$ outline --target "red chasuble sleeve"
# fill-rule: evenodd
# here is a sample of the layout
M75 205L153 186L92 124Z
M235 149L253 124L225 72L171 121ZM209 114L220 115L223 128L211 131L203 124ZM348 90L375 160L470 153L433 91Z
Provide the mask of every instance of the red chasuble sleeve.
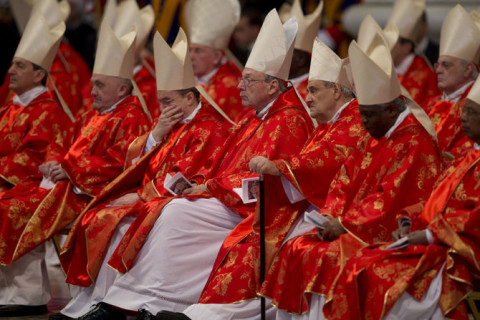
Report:
M367 243L390 240L390 233L397 228L396 214L404 207L427 198L440 171L439 152L433 139L421 126L411 114L392 134L390 138L383 138L379 141L369 138L365 143L364 147L357 150L351 158L347 160L332 183L330 192L325 207L321 209L322 213L330 214L339 218L344 228L350 233Z
M298 99L294 90L290 90L283 94L274 102L265 119L259 122L253 121L242 127L234 135L239 140L227 142L227 145L234 146L228 152L218 169L216 177L207 181L206 185L210 193L231 209L243 217L250 215L253 211L255 204L244 205L239 196L234 192L232 188L241 188L242 179L258 176L249 170L249 160L256 156L262 156L272 159L281 159L298 153L312 132L313 126L312 121Z
M183 128L182 132L170 137L176 140L171 142L171 147L166 140L159 148L167 148L168 150L157 151L157 154L153 156L145 173L143 185L137 192L144 201L148 201L159 196L170 196L170 192L163 187L167 172L172 176L180 171L189 181L201 184L205 183L206 176L210 175L214 160L221 154L223 144L227 139L230 134L229 125L221 115L209 105L204 105L192 121Z
M138 102L136 97L131 96L126 98L118 105L111 115L107 115L97 123L88 122L90 126L98 127L94 136L88 137L89 131L94 129L84 128L84 129L61 163L62 167L66 172L73 184L86 193L93 195L97 194L100 190L123 170L125 157L125 144L131 136L137 136L142 134L150 128L150 123ZM83 153L87 147L91 152L87 153ZM96 149L103 151L99 154L95 152ZM82 143L82 136L85 141Z
M410 67L403 77L399 77L400 82L410 94L414 101L420 104L429 99L436 96L440 93L437 86L437 76L424 57L419 56L415 56Z
M67 116L59 105L53 100L50 92L46 92L35 99L26 107L11 103L4 106L0 111L0 176L4 181L14 185L25 179L35 177L40 177L38 166L43 162L47 148L50 142L60 137L64 129L71 123Z

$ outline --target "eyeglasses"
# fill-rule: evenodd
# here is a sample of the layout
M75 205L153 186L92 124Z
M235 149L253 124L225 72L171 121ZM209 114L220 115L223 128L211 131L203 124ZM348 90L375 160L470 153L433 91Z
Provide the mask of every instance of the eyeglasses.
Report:
M247 87L252 85L256 82L263 81L265 81L265 79L255 79L239 77L240 78L237 78L240 84L241 81L245 82L244 83L246 87L247 85Z

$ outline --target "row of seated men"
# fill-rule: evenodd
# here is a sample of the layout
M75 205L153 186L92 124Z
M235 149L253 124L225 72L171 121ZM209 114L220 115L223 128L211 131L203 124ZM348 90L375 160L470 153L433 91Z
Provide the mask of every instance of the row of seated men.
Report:
M300 95L288 81L300 18L293 17L283 23L274 9L268 14L240 78L232 88L238 91L243 115L236 119L217 105L222 103L199 84L195 76L195 45L189 44L182 29L171 48L157 32L154 37L155 89L159 107L157 116L151 113L149 101L139 94L134 74L141 24L133 22L120 33L107 12L101 27L91 83L91 109L78 114L74 121L70 105L45 87L46 78L53 63L65 28L63 21L49 22L39 5L33 9L9 71L9 88L16 94L1 110L2 176L0 244L1 316L44 314L49 297L43 243L68 226L70 231L59 258L73 297L66 307L51 319L217 319L259 319L259 295L267 298L267 318L344 319L466 318L464 298L471 291L478 272L476 210L478 199L478 115L480 111L480 85L474 85L480 40L476 16L456 5L444 20L437 70L440 95L421 107L400 83L391 50L399 40L400 27L380 28L370 16L365 19L358 39L350 44L348 59L341 59L320 41L311 39L312 55L308 78L307 109ZM267 276L264 282L259 279L259 247L258 204L242 196L242 183L254 180L260 174L265 175L266 255ZM238 1L192 1L192 13L232 5L228 15L222 11L226 24L238 17ZM180 172L192 186L181 191L166 187L167 176ZM125 1L131 21L145 21L134 2ZM317 226L306 220L317 212L321 218ZM48 13L62 8L50 0ZM392 233L397 246L388 251Z

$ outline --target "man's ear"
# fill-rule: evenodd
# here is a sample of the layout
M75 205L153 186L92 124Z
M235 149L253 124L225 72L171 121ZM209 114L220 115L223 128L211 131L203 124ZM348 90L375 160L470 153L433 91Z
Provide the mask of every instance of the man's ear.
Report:
M220 65L221 61L221 59L222 59L224 55L222 51L220 50L213 50L214 63L216 66Z
M338 100L342 95L342 93L340 85L341 84L335 83L333 87L334 92L334 96L335 100Z
M188 92L185 96L185 97L187 100L189 104L196 103L196 99L194 93L192 92Z
M273 79L273 80L268 83L267 82L268 88L268 92L271 96L272 95L276 93L280 90L279 80L277 79Z
M465 68L464 74L465 78L470 79L472 78L472 75L474 71L475 65L472 63L468 63Z

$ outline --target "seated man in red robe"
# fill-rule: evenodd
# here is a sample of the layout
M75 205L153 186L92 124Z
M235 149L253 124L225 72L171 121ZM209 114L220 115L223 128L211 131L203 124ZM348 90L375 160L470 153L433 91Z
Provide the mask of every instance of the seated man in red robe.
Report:
M237 84L242 71L224 55L229 42L232 32L240 17L240 5L238 0L195 0L189 2L185 11L189 38L190 56L197 84L202 85L212 98L233 121L237 123L245 117L252 115L251 109L243 107Z
M54 140L59 139L62 133L71 123L65 111L56 103L52 93L46 87L47 75L65 28L64 22L50 29L42 15L38 12L31 22L26 34L22 39L18 46L8 72L10 76L10 80L7 85L17 95L0 108L0 191L8 190L23 180L33 177L40 177L38 167L42 162L49 143ZM39 39L50 37L46 41L47 45L41 50L34 52L32 48L38 46L35 37ZM48 51L54 49L53 53Z
M393 61L400 83L410 94L414 101L420 104L424 101L439 94L437 86L437 78L435 73L425 56L420 56L415 54L416 47L423 37L426 30L420 27L426 18L425 13L425 0L397 0L394 5L392 13L387 23L395 25L399 31L399 38L392 50Z
M124 229L126 224L132 222L136 214L148 205L149 201L158 197L168 198L175 190L164 185L168 177L180 173L189 181L199 184L203 183L213 165L213 161L230 134L232 123L226 120L219 107L200 102L200 93L195 87L193 72L188 56L186 35L181 29L172 50L157 32L154 38L156 69L163 71L157 74L158 97L162 111L154 130L134 140L129 144L126 165L128 169L104 189L80 216L74 225L68 237L60 258L67 275L67 282L72 284L72 299L62 311L63 317L77 317L87 312L92 305L99 302L103 297L102 289L106 281L104 275L107 270L101 269L110 241L116 229ZM99 281L94 283L98 275Z
M376 241L385 241L396 226L394 216L406 203L413 204L427 197L440 170L440 158L434 136L434 131L425 112L417 104L402 97L399 83L393 67L393 63L385 40L377 34L367 51L370 55L363 52L355 41L350 45L349 52L362 122L370 136L360 143L338 172L332 182L324 206L317 211L324 216L318 224L318 230L314 229L285 243L271 265L259 293L270 298L278 310L277 316L283 319L294 318L293 313L309 319L322 318L322 308L325 301L330 299L329 292L346 259L358 249ZM372 86L379 89L372 92Z
M392 235L394 240L400 240L388 247L384 244L378 244L364 249L348 262L333 292L333 301L324 308L328 319L365 319L367 314L369 319L468 319L464 298L475 288L480 270L478 262L480 258L479 235L479 208L477 204L480 200L478 177L480 173L480 82L477 80L467 97L461 120L463 129L470 140L474 141L474 148L464 158L456 160L442 175L428 200L406 208L397 215L399 227Z
M218 154L214 154L215 160L212 171L203 184L187 189L181 197L170 198L160 197L148 202L132 223L127 224L128 231L117 229L109 249L112 255L107 254L102 267L109 270L108 265L125 274L115 274L113 283L105 292L101 303L82 319L93 319L100 314L115 314L120 319L122 311L116 308L131 310L143 308L154 314L163 309L181 310L197 301L221 244L227 234L241 221L254 213L255 199L242 197L242 185L256 180L258 176L247 169L251 155L260 155L270 158L283 158L298 152L309 137L313 127L311 119L293 89L286 86L296 27L295 20L288 21L283 27L277 14L273 11L266 19L239 84L243 103L257 111L257 115L242 122L234 131ZM97 280L99 284L101 269Z
M129 137L141 134L149 128L150 124L136 97L131 96L132 86L130 82L133 69L135 31L120 39L115 38L111 30L102 28L92 80L93 85L92 94L94 98L93 110L78 117L77 121L65 135L63 140L54 140L49 146L44 162L39 168L43 176L43 181L37 176L22 180L13 188L0 194L0 242L2 246L0 253L0 276L4 284L1 295L3 299L11 299L2 303L1 314L18 315L44 311L50 295L44 257L43 243L71 223L87 204L107 183L123 171L125 154L124 147ZM113 58L112 50L122 45L126 46L125 52L114 52L117 59Z
M480 29L475 22L474 18L458 4L447 15L442 25L441 33L439 58L435 68L438 78L438 87L444 93L436 99L432 99L429 104L423 106L428 113L437 133L440 151L445 153L447 159L464 156L474 146L462 130L460 119L465 99L469 91L478 75L478 53L480 49ZM464 37L468 33L473 37Z

